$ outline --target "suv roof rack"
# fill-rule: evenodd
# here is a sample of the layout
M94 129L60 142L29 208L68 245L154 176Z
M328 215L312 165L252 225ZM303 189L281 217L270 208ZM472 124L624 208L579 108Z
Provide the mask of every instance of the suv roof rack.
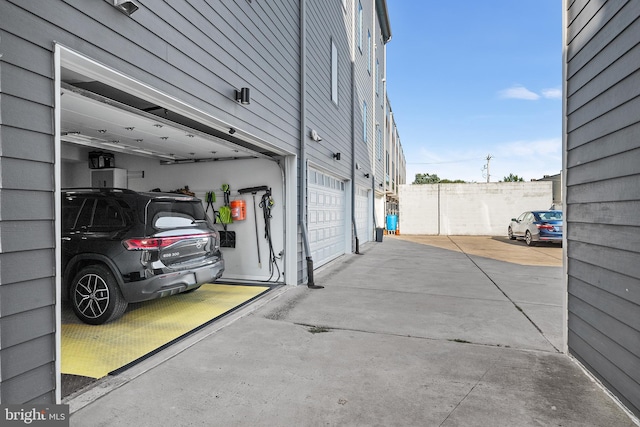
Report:
M136 194L139 193L133 190L120 188L110 187L76 187L74 188L64 188L60 191L67 191L90 192L111 193L118 192L130 194Z

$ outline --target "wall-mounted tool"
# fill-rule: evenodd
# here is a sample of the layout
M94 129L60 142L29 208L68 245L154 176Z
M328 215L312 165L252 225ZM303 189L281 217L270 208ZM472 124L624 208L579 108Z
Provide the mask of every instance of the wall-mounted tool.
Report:
M233 222L231 214L231 209L229 205L230 186L227 184L223 184L221 188L223 192L223 197L224 203L215 214L217 218L222 225L224 231L219 231L220 237L220 247L226 247L235 248L236 240L236 235L235 231L227 231L227 225ZM215 195L212 191L213 196L213 200L215 203Z
M253 197L254 217L257 247L258 263L260 269L261 267L261 262L260 247L258 230L257 217L257 209L255 195L256 197L257 192L264 191L269 191L269 187L265 186L260 186L258 187L253 187L241 189L237 190L239 194L244 194L251 193Z

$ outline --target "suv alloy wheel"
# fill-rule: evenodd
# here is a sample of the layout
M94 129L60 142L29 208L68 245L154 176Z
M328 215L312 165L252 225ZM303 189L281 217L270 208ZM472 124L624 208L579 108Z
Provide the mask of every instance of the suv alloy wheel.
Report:
M70 294L73 309L75 313L83 322L96 325L108 322L121 316L126 310L128 304L124 299L113 275L107 267L99 264L95 264L83 268L76 275L71 283Z

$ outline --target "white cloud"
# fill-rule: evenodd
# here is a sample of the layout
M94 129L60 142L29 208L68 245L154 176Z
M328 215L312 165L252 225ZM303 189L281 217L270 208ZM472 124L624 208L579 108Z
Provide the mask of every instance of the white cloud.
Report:
M499 91L499 95L501 98L512 99L535 100L538 100L541 96L520 85L515 85L510 88Z
M556 89L546 89L542 90L542 96L549 99L561 99L562 97L562 90L560 89L554 88Z

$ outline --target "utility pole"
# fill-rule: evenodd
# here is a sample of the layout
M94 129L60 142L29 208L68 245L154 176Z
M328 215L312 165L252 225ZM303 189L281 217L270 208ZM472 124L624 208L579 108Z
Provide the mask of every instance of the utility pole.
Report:
M490 181L490 160L493 158L489 153L486 158L486 162L488 162L484 166L482 170L483 172L486 171L486 182L489 183Z

